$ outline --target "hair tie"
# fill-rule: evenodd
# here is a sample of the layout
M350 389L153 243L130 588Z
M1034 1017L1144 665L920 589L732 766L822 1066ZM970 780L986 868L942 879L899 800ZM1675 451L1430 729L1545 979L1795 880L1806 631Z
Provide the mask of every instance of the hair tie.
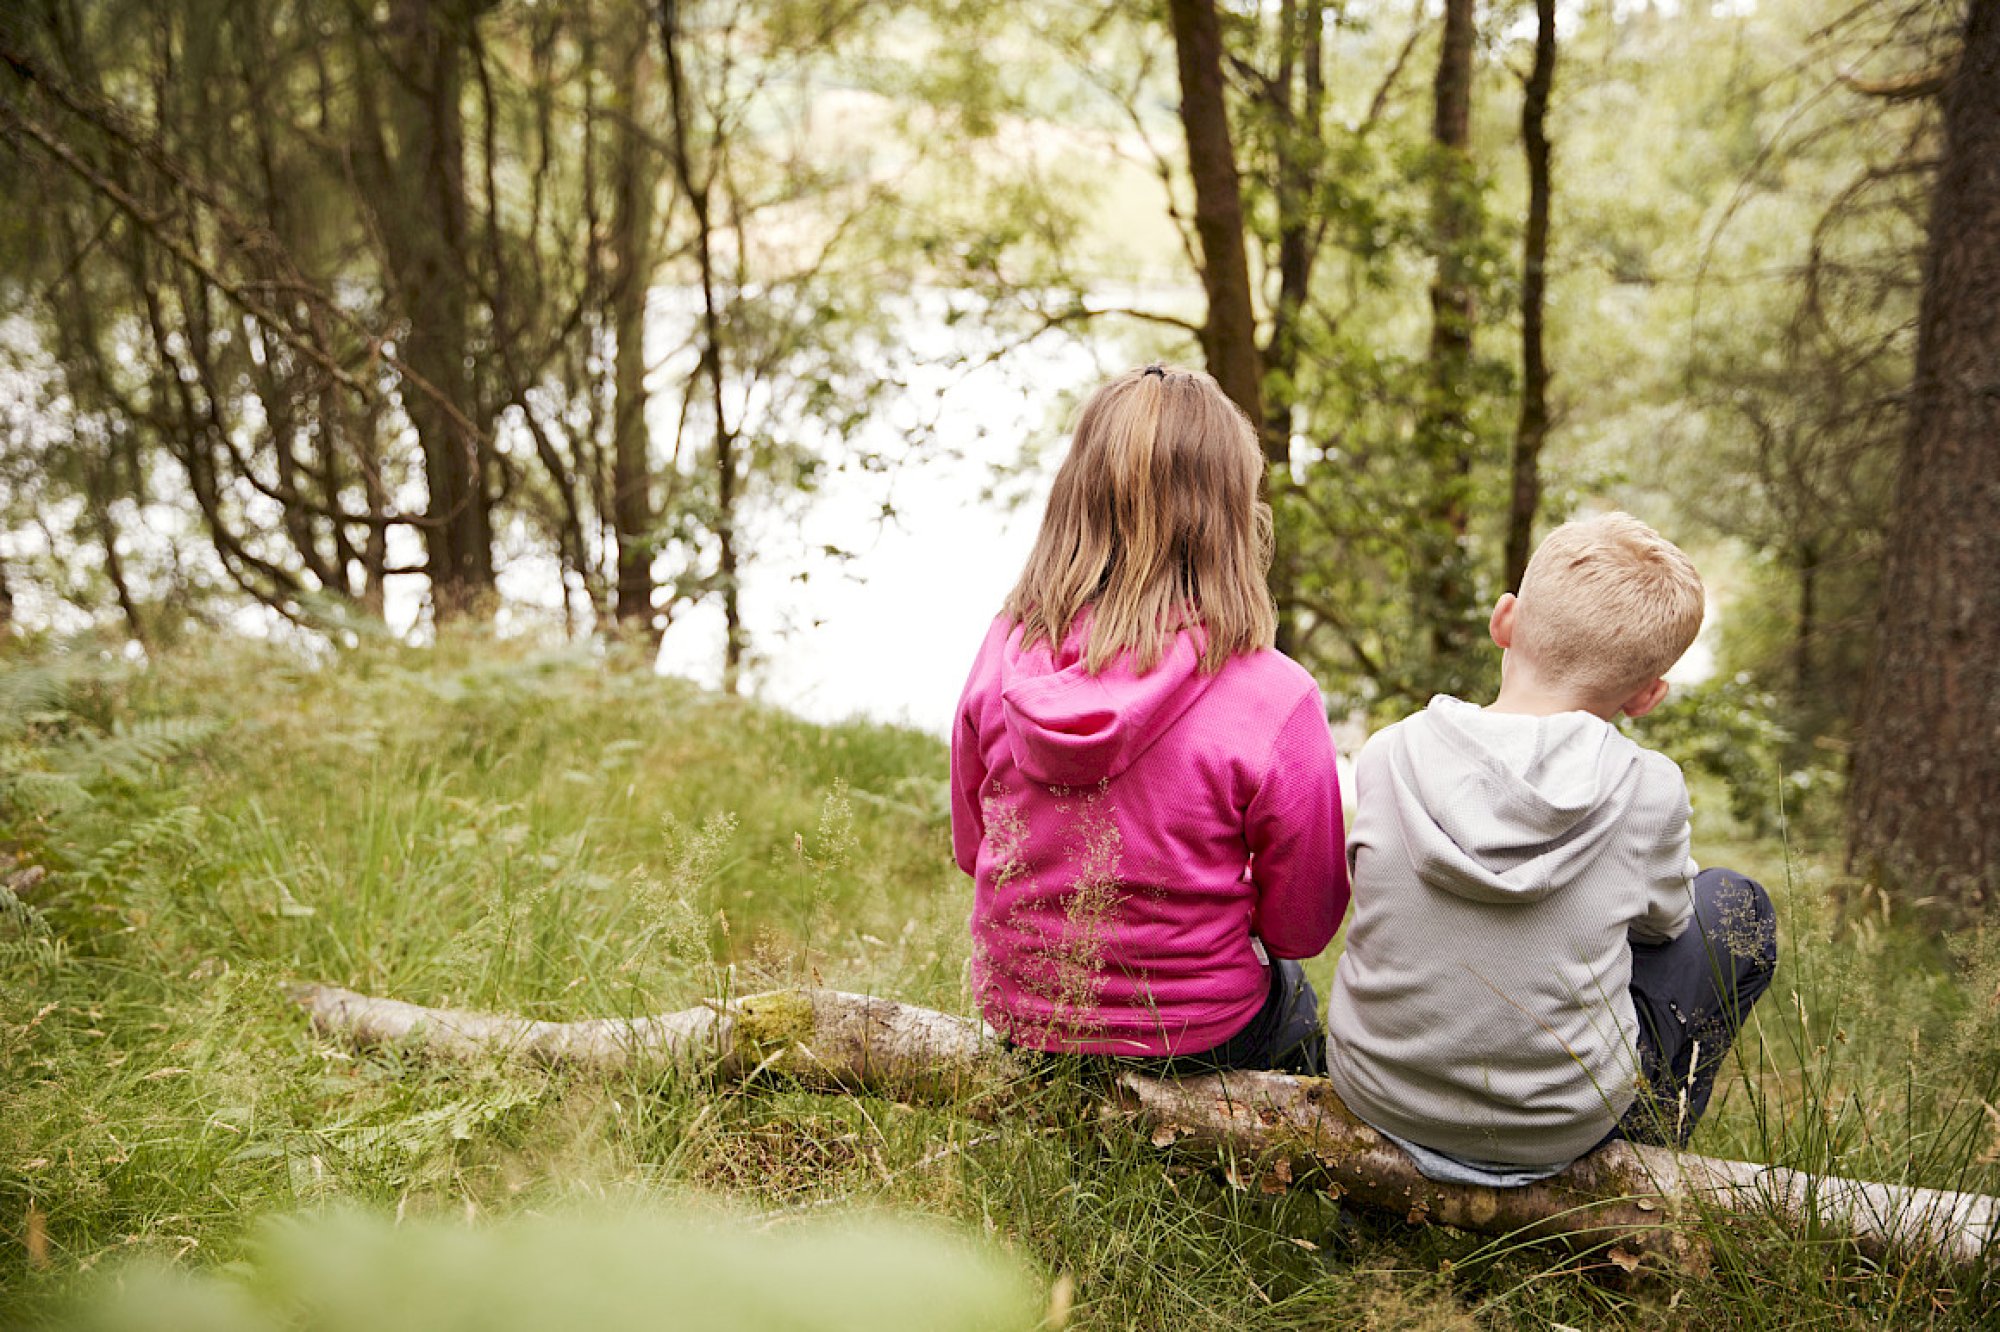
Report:
M1156 363L1143 368L1142 374L1157 376L1163 380L1166 376L1165 368L1161 365Z

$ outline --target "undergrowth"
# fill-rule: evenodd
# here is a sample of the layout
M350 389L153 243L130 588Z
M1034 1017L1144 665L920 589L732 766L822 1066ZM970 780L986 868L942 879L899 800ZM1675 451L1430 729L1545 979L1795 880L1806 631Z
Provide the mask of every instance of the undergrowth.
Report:
M137 1256L227 1278L277 1217L352 1207L395 1220L504 1218L591 1204L722 1202L761 1228L876 1208L933 1218L1013 1254L1080 1328L1496 1328L1981 1324L1990 1295L1973 1276L1863 1260L1834 1240L1762 1222L1709 1220L1713 1272L1631 1285L1546 1246L1411 1226L1300 1190L1273 1196L1098 1124L1078 1089L1056 1081L1014 1115L628 1075L611 1080L501 1065L444 1068L384 1051L356 1054L313 1036L281 992L286 981L317 978L396 998L562 1017L640 1014L788 982L819 981L963 1012L968 887L950 864L943 747L922 734L870 725L821 727L595 656L468 640L419 652L376 643L317 665L242 643L138 666L50 655L0 668L0 1324L53 1320L79 1281ZM1761 836L1768 823L1698 791L1698 856L1762 878L1781 912L1784 960L1693 1149L1868 1178L1994 1192L2000 1185L2000 947L1989 933L1941 940L1880 893L1837 888L1803 834ZM1332 955L1309 967L1326 994Z

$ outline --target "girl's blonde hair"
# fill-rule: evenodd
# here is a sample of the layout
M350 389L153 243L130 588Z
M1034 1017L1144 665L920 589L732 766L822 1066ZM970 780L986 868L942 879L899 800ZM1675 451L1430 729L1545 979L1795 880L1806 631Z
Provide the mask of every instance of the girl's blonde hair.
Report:
M1078 615L1090 607L1085 666L1093 674L1127 651L1141 673L1157 664L1172 634L1199 624L1207 633L1202 670L1216 671L1233 655L1272 645L1277 615L1265 581L1272 550L1271 511L1258 495L1263 463L1255 429L1210 376L1201 372L1155 365L1127 372L1090 395L1077 419L1069 452L1057 474L1037 542L1004 610L1024 631L1024 644L1062 645Z

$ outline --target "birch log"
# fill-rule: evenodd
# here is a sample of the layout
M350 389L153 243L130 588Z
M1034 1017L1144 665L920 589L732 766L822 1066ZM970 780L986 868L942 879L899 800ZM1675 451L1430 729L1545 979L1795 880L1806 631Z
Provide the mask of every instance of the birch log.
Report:
M1700 1267L1707 1259L1697 1228L1685 1223L1700 1210L1764 1218L1849 1239L1870 1257L1976 1266L2000 1233L2000 1198L1866 1182L1620 1142L1603 1147L1550 1180L1511 1190L1439 1183L1421 1176L1408 1156L1349 1112L1326 1081L1255 1071L1166 1080L1127 1072L1118 1077L1103 1108L1106 1117L1136 1122L1156 1146L1220 1157L1234 1182L1272 1190L1303 1185L1402 1215L1413 1223L1438 1222L1480 1233L1550 1237L1602 1247L1628 1267L1644 1256L1677 1268ZM826 1090L865 1091L896 1099L957 1100L1002 1089L1025 1073L985 1024L913 1005L825 989L782 990L649 1018L549 1022L413 1005L308 983L290 990L321 1033L351 1045L401 1045L446 1060L504 1057L602 1071L654 1065L740 1078L767 1072Z

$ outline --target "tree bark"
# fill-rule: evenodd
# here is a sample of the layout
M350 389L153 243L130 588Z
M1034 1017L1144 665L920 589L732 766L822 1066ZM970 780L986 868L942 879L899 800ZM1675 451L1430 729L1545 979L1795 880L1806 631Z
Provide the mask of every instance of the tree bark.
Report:
M1809 539L1796 543L1794 558L1798 581L1797 616L1792 655L1794 696L1801 700L1809 699L1815 684L1815 642L1818 632L1818 589L1822 560L1818 543Z
M1463 646L1469 578L1463 546L1469 520L1467 489L1475 451L1468 411L1476 306L1471 253L1478 226L1476 183L1470 155L1470 119L1475 29L1475 0L1445 0L1443 31L1434 85L1432 237L1436 260L1430 295L1433 316L1428 351L1426 397L1418 437L1429 467L1432 491L1418 566L1423 614L1428 618L1433 655L1442 666Z
M645 1018L552 1022L415 1005L321 984L302 984L289 991L322 1033L358 1046L410 1045L443 1060L466 1061L501 1056L604 1072L652 1062L691 1070L712 1067L727 1077L770 1072L816 1087L867 1092L908 1099L952 1099L1003 1085L1022 1073L996 1034L982 1024L915 1005L822 989L782 990Z
M1179 109L1195 196L1195 228L1201 251L1201 277L1208 309L1200 334L1207 368L1222 389L1259 431L1266 462L1262 491L1275 506L1280 505L1290 470L1290 414L1279 429L1266 417L1263 405L1264 360L1257 341L1256 319L1249 277L1240 181L1224 95L1222 38L1215 0L1170 0L1169 15L1175 43L1181 95ZM1279 614L1279 650L1292 649L1290 576L1294 555L1286 528L1274 515L1274 551L1267 581Z
M1179 112L1188 147L1189 165L1196 199L1195 226L1202 250L1202 279L1208 307L1202 338L1207 366L1225 393L1254 424L1262 424L1261 389L1262 372L1248 272L1240 185L1224 96L1220 28L1214 0L1171 0L1169 11L1176 48L1181 94ZM1268 459L1273 447L1268 434L1264 442Z
M722 688L726 694L738 692L745 644L740 609L740 573L737 547L738 491L741 483L736 435L728 423L725 405L725 364L712 209L713 163L696 169L690 123L693 101L682 62L682 20L680 0L662 0L660 13L662 53L668 84L671 125L670 154L679 188L690 204L695 226L694 251L700 280L702 343L699 373L707 382L713 423L712 449L716 486L716 508L713 526L718 551L715 581L722 601L725 629Z
M386 580L388 567L387 522L389 495L383 472L379 405L370 402L354 435L358 469L362 481L369 519L365 544L362 552L363 578L361 600L364 611L379 621L386 613Z
M286 362L287 352L260 322L253 331L262 354L252 359L254 390L261 403L277 469L278 489L295 496L305 492L304 478L315 470L299 451L309 434L304 408L318 395L301 394ZM266 225L281 247L294 255L302 250L272 131L277 116L267 101L265 86L250 67L250 57L241 56L237 69L248 95L258 170L259 200ZM319 517L305 503L281 502L281 524L302 564L325 593L343 597L348 589L338 561L339 522L331 522L329 547L320 546ZM320 451L330 457L331 421L321 421L316 437ZM266 264L264 276L275 288L282 283L283 274ZM337 511L338 494L329 497L329 506Z
M1317 187L1323 171L1324 66L1323 5L1316 0L1286 0L1280 7L1280 69L1270 95L1278 122L1275 182L1278 222L1277 266L1280 292L1259 362L1264 373L1262 430L1267 463L1268 497L1273 507L1274 551L1268 582L1278 613L1275 647L1293 655L1297 646L1297 544L1285 498L1290 484L1291 439L1296 429L1297 380L1301 350L1300 325L1310 294L1310 283L1323 223L1319 215Z
M119 547L119 533L110 511L102 465L94 459L84 461L86 499L92 524L103 550L105 570L133 641L150 656L152 651L152 642L126 573Z
M612 505L617 557L616 617L621 623L643 629L652 615L653 513L646 413L645 321L653 268L654 208L657 178L653 148L642 140L639 126L647 61L643 29L629 38L628 48L621 55L614 111L612 249L615 266L612 309L615 343Z
M1877 643L1854 760L1849 815L1849 859L1857 871L1886 875L1911 897L1934 897L1958 914L1989 910L2000 897L2000 651L2000 346L2000 133L2000 2L1971 0L1962 54L1943 93L1943 156L1932 197L1910 417L1885 555Z
M1482 1233L1531 1235L1612 1248L1612 1260L1698 1267L1707 1260L1703 1244L1685 1223L1700 1209L1768 1217L1850 1238L1863 1253L1975 1265L2000 1233L2000 1198L1868 1183L1619 1142L1608 1145L1548 1181L1514 1190L1443 1184L1424 1178L1405 1154L1347 1111L1326 1081L1248 1071L1179 1080L1120 1074L1102 1110L1107 1120L1134 1122L1159 1147L1182 1145L1227 1162L1230 1180L1276 1190L1302 1184L1401 1214L1414 1224L1434 1221ZM607 1072L650 1063L738 1078L768 1072L818 1088L924 1100L997 1095L1027 1075L985 1024L894 1001L819 989L779 991L650 1018L548 1022L418 1006L308 983L290 991L323 1035L353 1045L407 1045L441 1059L463 1061L509 1057Z
M428 496L427 563L435 614L442 620L471 612L494 582L485 442L473 424L473 393L468 363L473 285L468 268L468 214L462 98L468 26L475 22L485 0L436 4L428 0L396 0L389 17L389 35L398 66L388 74L390 116L397 142L385 161L389 190L375 218L384 238L384 257L405 329L399 349L405 362L433 391L405 385L402 399L423 453ZM364 115L373 113L372 99L363 88Z
M1551 147L1546 131L1546 117L1552 90L1557 53L1554 0L1536 0L1537 30L1533 64L1523 92L1522 131L1529 186L1528 213L1523 242L1522 319L1522 396L1512 460L1512 488L1504 556L1506 589L1517 592L1531 554L1534 525L1541 501L1540 457L1550 428L1548 401L1549 372L1545 357L1544 333L1551 198Z

